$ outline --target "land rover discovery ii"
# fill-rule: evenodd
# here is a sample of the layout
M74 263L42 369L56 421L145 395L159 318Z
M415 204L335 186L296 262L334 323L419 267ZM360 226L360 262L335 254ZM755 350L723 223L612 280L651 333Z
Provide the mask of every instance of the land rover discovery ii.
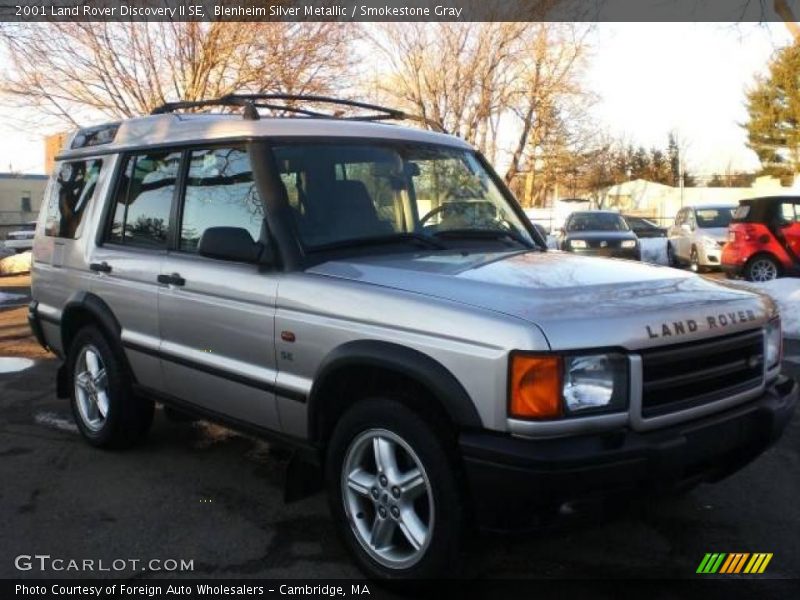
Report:
M153 115L76 132L58 158L35 235L30 323L40 342L62 359L56 389L69 400L81 434L98 447L126 447L144 436L154 416L154 400L290 444L324 473L333 519L360 566L374 578L414 578L452 572L470 527L519 530L537 525L537 515L586 498L651 489L672 489L721 478L753 459L779 437L797 402L797 383L781 375L781 325L770 299L670 268L550 251L488 163L465 142L453 136L374 121L404 118L398 111L339 101L358 113L349 118L300 107L302 98L240 95L205 102L168 104ZM294 118L260 115L283 99ZM190 112L214 104L224 105L230 114Z

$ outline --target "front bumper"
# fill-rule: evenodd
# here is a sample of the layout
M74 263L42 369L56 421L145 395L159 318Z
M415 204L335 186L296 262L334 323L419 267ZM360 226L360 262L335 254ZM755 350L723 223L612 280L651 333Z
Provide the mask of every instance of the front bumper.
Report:
M538 512L570 502L592 501L632 491L664 492L689 487L697 482L718 480L734 472L755 458L777 440L793 414L798 398L798 383L782 376L759 398L727 411L670 427L644 433L627 430L598 434L537 440L517 438L486 432L461 434L460 443L477 522L482 529L516 531L537 526Z
M641 256L640 247L634 248L595 248L581 249L567 248L566 251L583 256L587 256L611 258L618 258L632 260L641 260Z

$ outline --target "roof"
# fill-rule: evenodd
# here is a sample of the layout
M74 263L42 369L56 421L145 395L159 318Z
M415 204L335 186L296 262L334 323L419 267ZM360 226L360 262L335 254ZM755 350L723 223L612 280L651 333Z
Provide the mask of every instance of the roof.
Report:
M71 149L72 139L80 132L74 132L65 146L66 150L57 159L122 151L133 148L207 141L218 141L267 137L326 137L386 139L438 144L461 148L471 148L466 142L454 136L408 127L372 122L321 118L263 117L257 120L243 119L240 114L184 114L174 113L154 115L122 121L112 143Z
M9 173L0 173L0 179L30 180L47 180L49 176L42 174L33 174L13 173Z

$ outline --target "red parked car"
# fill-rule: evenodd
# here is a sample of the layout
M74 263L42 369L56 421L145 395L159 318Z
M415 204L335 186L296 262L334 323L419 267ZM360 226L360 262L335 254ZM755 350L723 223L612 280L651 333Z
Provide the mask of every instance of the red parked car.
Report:
M742 276L750 281L768 281L784 275L800 275L800 197L781 196L741 200L729 227L729 239L723 248L721 260L722 266L729 277Z

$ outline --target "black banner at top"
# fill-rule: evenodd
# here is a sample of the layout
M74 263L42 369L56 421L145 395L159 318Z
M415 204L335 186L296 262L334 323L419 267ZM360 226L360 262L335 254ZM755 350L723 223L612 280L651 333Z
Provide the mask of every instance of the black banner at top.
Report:
M428 22L523 21L624 22L680 21L697 22L764 22L786 20L800 20L800 0L225 0L0 0L0 21L8 22L85 21L330 21L353 22L404 21Z

